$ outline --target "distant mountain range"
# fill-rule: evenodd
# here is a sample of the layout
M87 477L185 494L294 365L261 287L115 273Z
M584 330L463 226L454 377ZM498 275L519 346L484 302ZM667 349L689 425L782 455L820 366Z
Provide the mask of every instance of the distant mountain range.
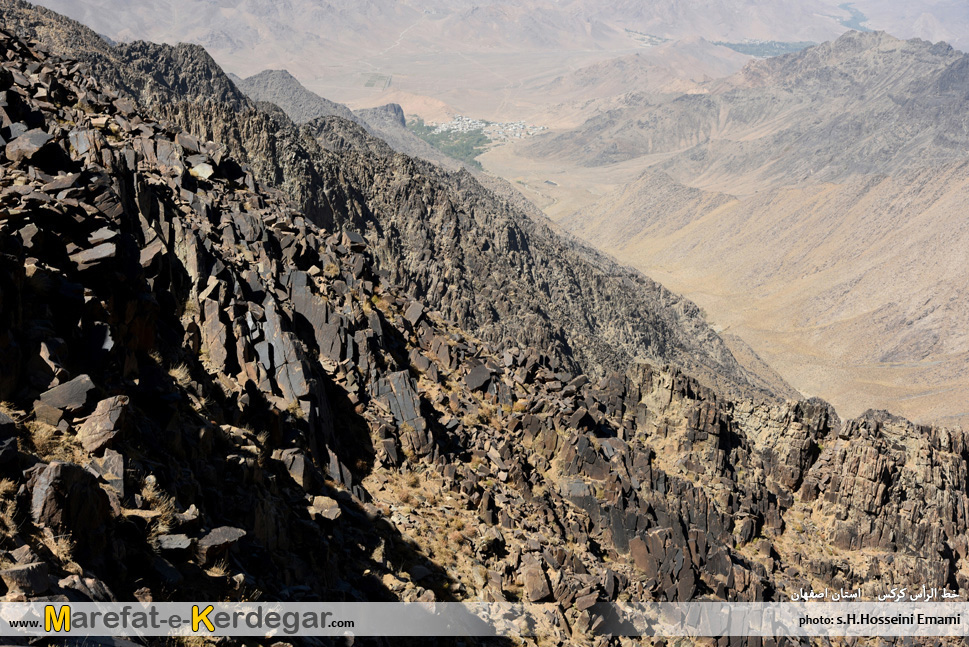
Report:
M850 28L887 29L904 37L921 37L933 41L945 39L960 45L969 13L964 4L951 0L940 2L875 2L871 0L845 4L835 0L786 1L762 3L745 0L651 0L647 2L624 0L588 0L507 2L499 0L407 0L400 2L385 0L311 2L307 0L289 0L275 3L251 0L231 5L213 0L171 0L155 3L130 3L113 0L46 0L42 4L82 20L111 38L199 42L217 57L259 47L248 54L250 64L267 55L310 53L308 47L327 45L343 56L349 46L366 42L368 49L429 47L442 51L470 51L511 46L515 49L556 49L566 47L613 46L638 34L663 39L677 39L700 36L712 40L824 41Z
M600 177L609 168L641 168L642 175L561 221L575 232L699 299L718 321L748 341L774 367L801 390L828 398L850 414L876 404L922 419L967 419L969 338L964 333L969 310L963 297L969 278L963 252L969 240L964 216L969 199L969 57L945 44L899 40L884 33L854 33L798 53L749 63L738 75L704 86L703 92L663 99L634 93L616 99L609 110L592 117L578 128L531 141L521 151L534 164L576 163Z
M226 69L244 78L268 69L286 69L311 90L331 99L359 107L385 103L383 89L433 97L456 106L465 114L494 119L519 118L506 109L527 107L533 96L519 97L516 88L538 80L549 81L565 72L670 41L697 39L741 44L745 41L821 42L833 39L851 27L881 29L902 37L919 37L969 48L969 7L959 0L867 1L844 5L838 0L779 1L731 0L586 0L509 2L504 0L385 0L312 2L308 0L222 2L214 0L170 0L142 4L117 0L45 0L42 4L75 18L117 41L189 42L202 45Z

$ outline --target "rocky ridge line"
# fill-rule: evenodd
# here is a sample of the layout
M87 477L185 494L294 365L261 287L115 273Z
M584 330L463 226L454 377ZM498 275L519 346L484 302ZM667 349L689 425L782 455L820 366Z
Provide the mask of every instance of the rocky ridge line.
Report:
M777 599L802 586L862 587L868 595L912 577L966 591L968 446L962 431L921 427L877 413L844 424L820 401L782 406L726 401L679 371L643 366L598 380L564 372L534 349L483 344L373 270L372 252L359 234L322 231L273 192L258 189L250 171L227 155L224 147L154 120L134 104L102 88L79 65L49 57L40 46L0 34L4 158L0 178L0 277L2 374L0 464L4 507L0 574L8 600L208 599L361 600L465 599L555 601L559 609L543 628L551 644L588 644L599 619L595 603L608 600Z
M486 341L500 345L518 343L543 348L565 369L601 377L638 359L678 365L726 394L772 398L775 392L789 393L787 385L769 385L746 371L706 323L696 305L672 293L637 272L621 266L560 235L482 187L469 173L449 173L429 164L400 155L356 125L330 116L298 128L276 108L240 103L222 92L223 82L232 84L204 52L193 50L190 60L179 48L145 45L165 73L147 77L127 48L111 48L91 30L21 0L1 0L6 19L23 34L39 34L58 51L89 60L94 76L126 96L146 103L199 138L223 142L235 158L250 165L255 178L286 193L312 222L328 228L350 227L368 237L379 270L390 272L400 285ZM178 76L184 62L187 78Z

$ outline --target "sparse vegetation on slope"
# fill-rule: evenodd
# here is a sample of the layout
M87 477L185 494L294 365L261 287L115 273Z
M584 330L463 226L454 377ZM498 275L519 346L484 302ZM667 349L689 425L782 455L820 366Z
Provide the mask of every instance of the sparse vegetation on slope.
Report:
M420 138L451 157L465 162L478 169L482 168L476 157L487 150L492 141L481 129L466 131L448 130L438 133L434 127L426 125L422 119L412 115L407 121L407 127Z

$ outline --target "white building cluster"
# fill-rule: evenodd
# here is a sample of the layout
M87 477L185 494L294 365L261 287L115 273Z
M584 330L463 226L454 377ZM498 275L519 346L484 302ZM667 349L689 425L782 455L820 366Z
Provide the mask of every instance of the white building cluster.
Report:
M540 126L530 125L523 121L509 122L489 122L458 115L448 122L437 124L433 132L437 134L448 132L472 132L477 130L481 131L494 141L514 139L523 139L547 130L547 126Z

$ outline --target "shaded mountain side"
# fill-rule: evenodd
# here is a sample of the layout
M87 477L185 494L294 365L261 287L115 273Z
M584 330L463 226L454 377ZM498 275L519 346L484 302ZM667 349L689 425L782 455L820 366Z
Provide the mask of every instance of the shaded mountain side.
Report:
M266 70L243 79L230 74L231 79L239 89L254 101L275 103L297 124L305 123L324 116L337 116L363 124L346 105L327 100L313 93L306 88L286 70Z
M314 222L327 227L349 225L364 233L374 246L379 268L408 290L483 339L493 342L520 342L546 349L563 368L601 376L638 358L677 364L726 393L772 397L768 386L744 370L704 321L698 308L636 272L616 266L563 239L486 191L468 173L450 174L430 164L399 155L356 125L334 117L318 120L300 129L278 112L222 103L179 103L169 100L154 103L160 113L198 136L224 142L238 159L251 166L255 180L280 188ZM78 47L74 34L59 39L98 62L93 71L115 64L117 71L105 75L106 83L129 74L126 88L137 84L135 71L105 57L102 42L88 30L89 48ZM24 15L19 25L31 28L30 9L14 0L5 0ZM73 27L42 12L50 33ZM197 87L203 84L196 80L172 80L166 87ZM156 56L177 56L177 50L160 46Z
M399 105L393 104L353 112L344 105L330 101L310 91L286 70L266 70L256 75L243 79L229 75L239 88L254 101L274 103L282 109L295 124L303 124L324 116L337 116L357 123L376 136L384 140L396 151L433 162L449 170L457 170L464 167L462 163L450 157L419 138L407 128L403 112Z
M0 401L0 590L5 601L214 600L464 600L554 602L557 613L537 619L541 645L592 644L606 602L659 600L782 600L801 588L860 588L866 600L908 580L967 592L969 439L962 431L916 426L878 411L843 424L823 401L771 405L724 399L677 370L640 364L597 380L563 371L544 352L519 344L502 347L484 343L411 295L374 264L379 251L354 232L318 228L276 192L261 188L224 146L158 121L151 111L120 98L74 65L0 32L0 83L10 138L0 158ZM763 645L767 640L739 638L709 644Z
M417 136L408 128L404 112L401 106L395 103L391 103L378 107L358 110L354 113L365 121L376 135L385 141L395 150L409 156L429 161L449 171L456 171L464 168L472 173L476 170L465 163L449 156Z

